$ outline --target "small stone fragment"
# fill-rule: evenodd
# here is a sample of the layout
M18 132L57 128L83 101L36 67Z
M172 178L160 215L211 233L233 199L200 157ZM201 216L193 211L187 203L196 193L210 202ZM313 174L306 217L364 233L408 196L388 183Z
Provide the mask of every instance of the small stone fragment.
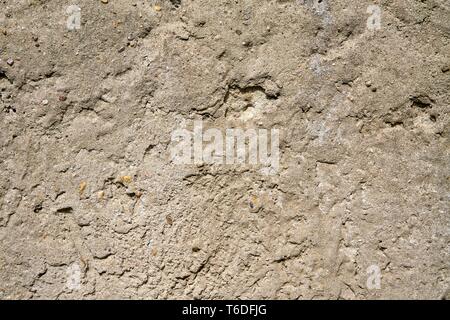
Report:
M261 208L262 206L261 202L259 198L253 195L254 196L251 196L249 200L249 204L250 212L254 213L258 212Z
M154 10L158 12L161 11L161 6L157 5L155 5L154 8Z
M48 105L49 101L47 99L43 99L45 100L42 100L42 104L44 105Z
M121 175L120 180L123 184L130 184L132 181L132 177L130 176L122 176Z
M105 193L103 190L101 192L100 190L97 194L98 199L100 200L104 199Z
M107 4L108 2L108 0L102 0L100 1L104 4Z
M171 216L166 216L166 220L167 224L172 225L173 223L173 218L172 220Z
M11 58L9 58L6 62L9 66L13 66L14 64L14 60Z
M80 196L83 194L86 188L87 184L85 181L82 181L79 186L79 192Z

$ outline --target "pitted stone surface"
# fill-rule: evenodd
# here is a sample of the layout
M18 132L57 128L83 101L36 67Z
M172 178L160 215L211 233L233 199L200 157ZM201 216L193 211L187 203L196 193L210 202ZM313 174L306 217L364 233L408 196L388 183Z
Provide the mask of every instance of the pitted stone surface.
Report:
M206 0L158 1L37 1L0 1L0 299L77 299L124 298L147 299L386 299L449 298L450 201L450 7L447 0L349 1L282 0L214 1ZM280 168L276 174L264 175L257 167L232 165L175 165L169 158L172 132L200 120L211 128L278 128L280 133ZM67 6L75 4L80 8L80 29L67 30ZM381 8L381 29L372 31L367 25L371 4ZM380 288L370 288L367 269L376 265L381 273Z

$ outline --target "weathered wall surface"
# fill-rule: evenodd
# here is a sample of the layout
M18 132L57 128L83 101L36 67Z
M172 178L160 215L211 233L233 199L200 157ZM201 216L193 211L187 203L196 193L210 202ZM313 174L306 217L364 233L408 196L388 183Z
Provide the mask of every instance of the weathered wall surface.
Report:
M27 298L136 298L140 299L193 298L290 299L441 298L449 295L450 160L450 3L445 0L343 0L267 1L255 0L110 1L2 0L0 4L0 299ZM276 172L264 175L260 166L231 164L175 164L170 157L172 132L181 128L192 128L193 121L202 119L205 128L279 129L280 166Z

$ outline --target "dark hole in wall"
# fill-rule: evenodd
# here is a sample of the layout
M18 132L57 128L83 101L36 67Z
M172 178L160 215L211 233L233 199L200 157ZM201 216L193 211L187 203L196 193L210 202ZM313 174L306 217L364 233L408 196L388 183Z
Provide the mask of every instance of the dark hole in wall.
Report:
M181 4L181 0L170 0L171 4L175 7L178 8Z

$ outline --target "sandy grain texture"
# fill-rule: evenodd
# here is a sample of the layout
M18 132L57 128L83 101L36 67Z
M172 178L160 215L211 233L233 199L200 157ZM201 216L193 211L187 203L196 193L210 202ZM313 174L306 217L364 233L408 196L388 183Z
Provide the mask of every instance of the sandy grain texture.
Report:
M98 299L103 298L166 299L346 299L449 298L450 187L450 3L445 0L334 0L246 0L114 1L0 0L0 299ZM171 133L200 119L210 128L276 128L280 130L280 168L276 174L265 175L251 165L177 165L170 161ZM67 6L78 5L82 23L78 30L67 30ZM381 7L381 30L369 30L367 24L369 5ZM380 289L367 288L369 266L378 266L382 275Z

